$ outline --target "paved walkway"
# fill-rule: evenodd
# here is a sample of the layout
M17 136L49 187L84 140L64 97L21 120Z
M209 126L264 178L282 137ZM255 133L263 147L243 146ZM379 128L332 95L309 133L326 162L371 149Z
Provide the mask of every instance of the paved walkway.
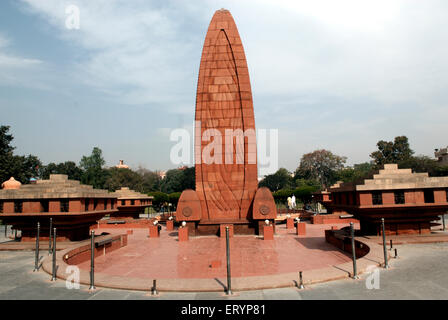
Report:
M88 292L87 286L81 285L81 289L67 289L64 280L50 281L50 276L43 271L33 272L34 258L34 252L0 252L0 299L99 299L103 300L112 299L145 299L156 300L173 299L178 300L189 299L193 300L212 299L241 299L266 300L289 299L295 300L306 299L430 299L448 299L448 269L444 266L448 265L448 243L436 243L432 244L409 244L397 246L400 258L391 260L391 270L379 269L379 289L366 289L366 278L369 274L362 275L360 280L347 279L307 286L305 289L287 288L237 292L233 296L229 297L220 292L190 293L166 292L154 297L145 292L108 289L98 289L92 293Z
M145 279L172 279L219 278L226 277L226 240L215 236L190 238L188 242L177 242L177 231L169 232L163 227L159 238L148 238L148 229L134 229L133 234L128 236L128 245L95 260L95 267L96 271L105 275ZM286 224L276 225L276 235L273 241L254 236L236 236L230 239L231 259L231 273L234 278L278 274L319 269L350 262L352 257L325 241L324 232L330 226L307 224L307 236L297 236L294 229L286 230ZM100 232L123 233L126 229L121 230L101 228ZM90 270L90 260L78 265L83 270Z

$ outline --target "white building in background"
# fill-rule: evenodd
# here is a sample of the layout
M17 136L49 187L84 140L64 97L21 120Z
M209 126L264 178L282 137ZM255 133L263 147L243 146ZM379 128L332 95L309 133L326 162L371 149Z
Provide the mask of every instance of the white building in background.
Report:
M444 148L438 149L436 149L434 154L437 159L438 163L442 165L448 165L448 147Z
M124 168L129 169L129 166L124 164L124 160L119 160L119 164L114 167L119 168Z

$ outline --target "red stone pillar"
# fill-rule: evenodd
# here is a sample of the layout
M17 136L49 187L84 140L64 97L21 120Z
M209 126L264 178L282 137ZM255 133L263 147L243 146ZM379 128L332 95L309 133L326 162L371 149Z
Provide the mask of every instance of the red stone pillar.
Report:
M266 224L263 229L264 240L273 240L274 238L274 227L271 225L267 226Z
M158 225L151 225L149 228L149 237L152 238L158 238L159 236L159 234Z
M178 238L179 242L186 241L188 241L189 238L188 227L180 227L178 230Z
M286 221L286 228L289 229L294 229L294 220L291 218L287 218Z
M298 222L297 225L297 235L306 235L306 223L300 222Z
M172 220L167 220L166 223L166 230L169 231L173 231L174 229L174 221Z

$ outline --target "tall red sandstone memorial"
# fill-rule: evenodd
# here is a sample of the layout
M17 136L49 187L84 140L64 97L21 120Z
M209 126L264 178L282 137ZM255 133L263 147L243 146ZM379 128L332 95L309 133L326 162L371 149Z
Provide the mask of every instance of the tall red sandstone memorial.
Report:
M274 220L277 213L272 195L267 188L258 188L255 128L253 103L248 68L243 46L235 23L232 16L228 10L221 9L215 12L208 29L203 48L198 79L196 103L195 128L195 160L196 190L185 190L181 195L176 213L176 220L187 222L190 234L218 234L222 227L229 225L234 233L247 234L260 233L265 220Z

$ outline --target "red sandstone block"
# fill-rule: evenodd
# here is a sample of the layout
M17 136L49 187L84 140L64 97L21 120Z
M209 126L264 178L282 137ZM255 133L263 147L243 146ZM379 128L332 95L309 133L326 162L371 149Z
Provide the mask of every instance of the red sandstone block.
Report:
M272 225L267 226L266 224L263 229L263 232L264 240L273 240L274 238L274 229Z
M210 267L213 268L220 268L222 264L220 260L215 260L211 262Z
M446 192L448 192L448 191L442 190L434 190L434 197L435 203L442 203L447 202Z
M417 202L415 200L415 192L413 191L406 191L405 194L405 201L406 205L408 203L413 203Z
M60 212L60 201L49 201L49 212ZM93 203L92 205L92 211L93 209Z
M289 229L294 229L294 220L291 218L287 218L286 221L286 228Z
M14 213L14 202L12 201L5 201L3 205L3 213Z
M180 227L178 230L178 238L179 242L184 241L188 241L189 237L188 227Z
M133 233L133 230L127 230L127 234L130 235L134 234Z
M149 227L149 237L152 238L158 238L159 236L159 234L158 225L153 225Z
M174 221L172 220L167 220L166 225L166 230L169 231L173 231L174 229Z
M297 222L297 235L306 235L306 223L299 222L298 224Z
M425 203L424 200L424 192L422 191L415 191L415 201L416 203L421 204Z

